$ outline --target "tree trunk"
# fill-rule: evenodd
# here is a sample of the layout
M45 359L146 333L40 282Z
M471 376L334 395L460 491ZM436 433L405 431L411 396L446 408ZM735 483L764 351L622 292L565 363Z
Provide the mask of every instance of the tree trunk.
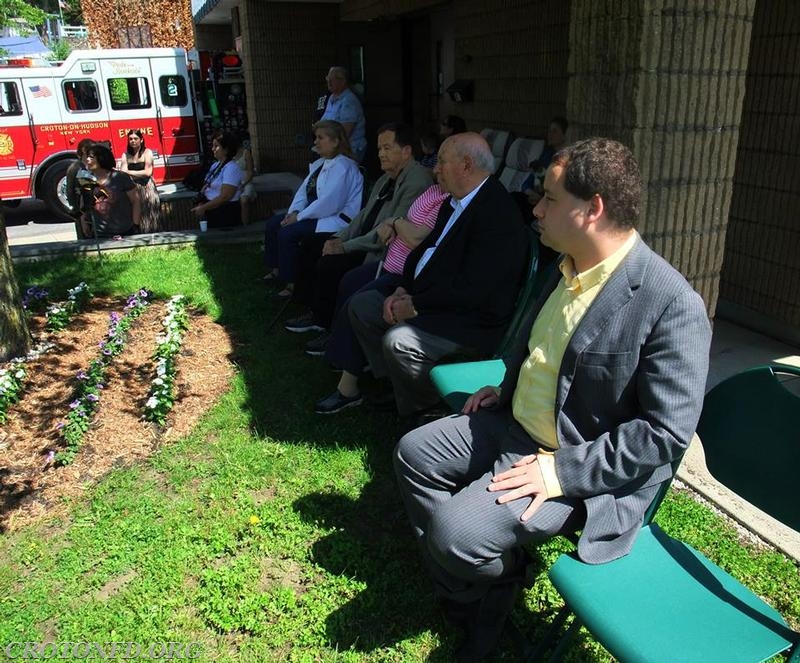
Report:
M3 213L0 207L0 362L4 362L12 358L25 355L30 350L30 335L17 281L14 271L8 244Z

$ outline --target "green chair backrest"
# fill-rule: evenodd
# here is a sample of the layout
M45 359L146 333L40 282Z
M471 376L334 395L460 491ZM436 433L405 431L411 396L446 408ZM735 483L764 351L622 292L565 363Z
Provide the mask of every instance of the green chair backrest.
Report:
M800 397L786 388L787 379L799 387L800 369L791 366L773 365L753 368L728 378L707 393L697 431L702 441L708 470L717 480L749 502L795 530L800 530L800 503L795 482L800 461Z
M643 527L651 524L660 506L667 494L672 483L672 478L661 483L658 491L645 513L643 520ZM672 477L674 477L683 458L683 454L678 458L672 462Z
M525 312L541 291L543 285L539 267L539 241L537 233L531 227L526 227L530 249L528 267L523 286L519 294L512 319L506 331L494 356L498 358L502 357L510 346L517 334Z

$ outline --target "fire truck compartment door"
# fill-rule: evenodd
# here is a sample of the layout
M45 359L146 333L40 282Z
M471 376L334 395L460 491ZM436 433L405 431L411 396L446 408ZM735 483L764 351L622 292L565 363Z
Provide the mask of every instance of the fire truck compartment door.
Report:
M199 152L197 130L187 70L183 54L177 54L173 57L165 57L151 58L150 63L155 89L155 97L158 110L159 130L162 152L167 168L166 179L174 179L179 173L198 166Z

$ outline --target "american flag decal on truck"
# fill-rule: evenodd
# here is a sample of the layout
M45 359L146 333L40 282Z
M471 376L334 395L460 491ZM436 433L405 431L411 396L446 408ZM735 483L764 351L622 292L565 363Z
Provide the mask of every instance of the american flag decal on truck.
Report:
M48 87L43 85L35 85L31 86L28 86L34 98L43 98L51 96L52 93Z

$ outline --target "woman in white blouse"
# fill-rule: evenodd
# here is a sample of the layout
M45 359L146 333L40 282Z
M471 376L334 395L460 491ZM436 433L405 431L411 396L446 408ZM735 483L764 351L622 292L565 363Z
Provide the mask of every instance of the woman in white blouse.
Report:
M268 221L265 234L265 261L268 272L264 280L279 280L285 284L285 288L277 294L279 298L291 297L298 267L299 248L304 239L318 233L330 235L344 228L362 207L363 177L353 156L344 127L338 122L323 119L313 126L315 139L314 144L320 157L309 166L309 173L298 190L285 217L274 217Z
M241 209L239 200L241 192L242 171L234 159L239 148L239 140L233 133L224 132L214 136L212 140L212 153L215 160L206 176L196 204L191 211L200 218L206 218L209 228L219 228L241 225Z

